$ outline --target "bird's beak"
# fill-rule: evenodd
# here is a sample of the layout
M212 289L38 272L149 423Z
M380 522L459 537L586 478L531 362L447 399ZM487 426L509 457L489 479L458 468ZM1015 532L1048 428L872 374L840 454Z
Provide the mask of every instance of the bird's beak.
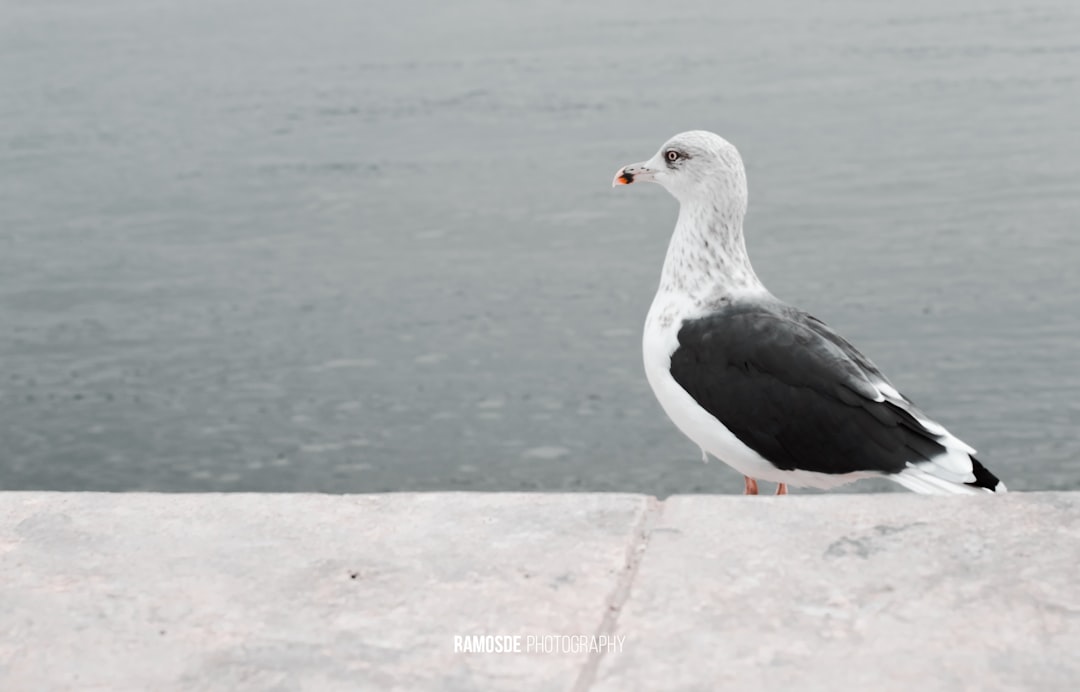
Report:
M613 187L620 185L628 185L635 182L641 182L654 181L655 177L655 172L643 162L625 166L617 172L613 181Z

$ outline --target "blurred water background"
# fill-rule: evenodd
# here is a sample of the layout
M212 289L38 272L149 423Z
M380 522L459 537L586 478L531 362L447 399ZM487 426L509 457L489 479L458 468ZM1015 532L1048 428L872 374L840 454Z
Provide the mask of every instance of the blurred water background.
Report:
M1080 6L1071 0L874 3L840 0L821 3L487 2L0 0L0 489L207 491L558 490L739 492L742 479L716 462L706 466L654 403L640 366L640 333L675 216L676 204L658 187L610 190L615 169L650 156L669 135L690 128L715 129L741 148L750 178L749 248L758 273L773 292L821 317L856 343L916 402L981 452L981 458L1014 489L1077 489L1080 454Z

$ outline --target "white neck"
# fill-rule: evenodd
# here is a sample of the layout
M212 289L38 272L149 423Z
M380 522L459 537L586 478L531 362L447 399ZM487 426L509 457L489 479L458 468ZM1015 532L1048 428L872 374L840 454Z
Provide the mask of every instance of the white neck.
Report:
M709 203L688 202L681 203L678 219L669 245L661 276L659 292L687 296L699 304L719 302L748 294L768 293L754 272L747 255L742 224L746 204L735 204L725 208Z

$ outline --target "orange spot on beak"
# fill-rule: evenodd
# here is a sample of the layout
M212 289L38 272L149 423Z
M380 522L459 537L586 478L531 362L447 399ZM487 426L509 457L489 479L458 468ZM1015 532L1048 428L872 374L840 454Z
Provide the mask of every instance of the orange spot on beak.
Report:
M612 184L613 187L620 185L628 185L632 183L634 179L633 173L626 173L626 166L618 170Z

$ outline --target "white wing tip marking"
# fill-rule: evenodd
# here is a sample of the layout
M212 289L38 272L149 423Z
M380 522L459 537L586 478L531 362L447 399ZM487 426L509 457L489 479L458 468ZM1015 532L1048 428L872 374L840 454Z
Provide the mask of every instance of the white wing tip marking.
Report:
M909 467L898 473L886 477L919 494L944 495L969 495L992 492L988 489L971 486L947 480L934 474L919 466L909 465Z

